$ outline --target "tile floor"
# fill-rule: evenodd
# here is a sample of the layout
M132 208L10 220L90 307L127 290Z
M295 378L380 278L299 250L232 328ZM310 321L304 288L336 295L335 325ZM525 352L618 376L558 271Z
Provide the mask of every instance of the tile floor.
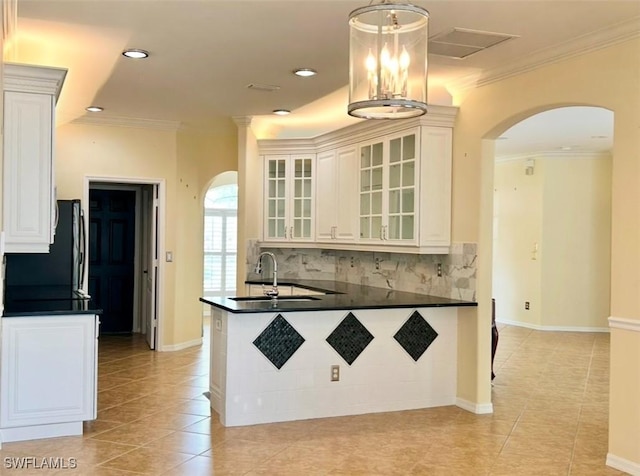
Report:
M194 476L201 475L496 475L612 475L621 473L605 466L607 440L609 334L540 332L516 327L501 327L493 391L494 415L475 415L454 407L335 418L225 429L210 412L207 399L208 345L170 353L149 352L142 338L101 336L99 355L99 419L86 424L84 436L5 444L0 452L0 475L56 475L119 476L138 474ZM22 456L76 458L77 468L49 471L41 469L21 470L7 468L7 458Z

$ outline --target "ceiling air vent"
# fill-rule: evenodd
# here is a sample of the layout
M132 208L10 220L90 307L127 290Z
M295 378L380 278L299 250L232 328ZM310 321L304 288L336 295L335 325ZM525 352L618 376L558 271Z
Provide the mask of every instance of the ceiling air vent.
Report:
M276 91L280 89L280 86L274 85L252 83L247 85L248 90L249 89L261 91L271 92Z
M428 53L458 59L462 59L513 38L519 37L514 35L459 28L453 28L453 29L435 36L430 39Z

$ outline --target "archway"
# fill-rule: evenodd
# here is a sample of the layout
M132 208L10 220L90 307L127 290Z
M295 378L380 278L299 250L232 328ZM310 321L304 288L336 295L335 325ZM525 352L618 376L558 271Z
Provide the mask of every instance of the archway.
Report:
M603 108L575 106L556 108L530 116L506 130L495 144L493 243L493 296L497 301L496 314L498 322L542 330L579 331L608 331L610 275L611 197L611 150L613 143L613 112Z
M237 219L238 197L237 172L225 172L215 177L204 197L204 247L203 296L217 296L232 295L236 293L237 234Z

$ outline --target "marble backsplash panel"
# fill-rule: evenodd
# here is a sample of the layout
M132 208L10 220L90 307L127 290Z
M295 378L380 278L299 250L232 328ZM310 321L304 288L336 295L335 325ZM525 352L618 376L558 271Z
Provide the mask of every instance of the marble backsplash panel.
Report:
M477 247L475 243L452 243L449 255L423 255L396 253L330 250L316 249L260 248L257 242L250 241L247 252L249 279L257 276L252 273L258 254L262 251L269 251L275 254L278 263L280 280L293 279L307 279L334 280L378 287L471 301L476 301L476 279ZM270 268L265 259L265 276L270 276Z

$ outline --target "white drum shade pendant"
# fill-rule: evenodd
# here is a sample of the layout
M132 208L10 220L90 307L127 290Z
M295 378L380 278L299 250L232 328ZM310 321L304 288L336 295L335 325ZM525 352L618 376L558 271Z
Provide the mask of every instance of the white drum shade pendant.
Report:
M427 62L428 26L429 12L423 8L408 4L394 4L383 0L382 3L359 8L351 12L349 19L350 31L350 77L348 114L355 117L371 119L399 119L419 116L427 113Z

